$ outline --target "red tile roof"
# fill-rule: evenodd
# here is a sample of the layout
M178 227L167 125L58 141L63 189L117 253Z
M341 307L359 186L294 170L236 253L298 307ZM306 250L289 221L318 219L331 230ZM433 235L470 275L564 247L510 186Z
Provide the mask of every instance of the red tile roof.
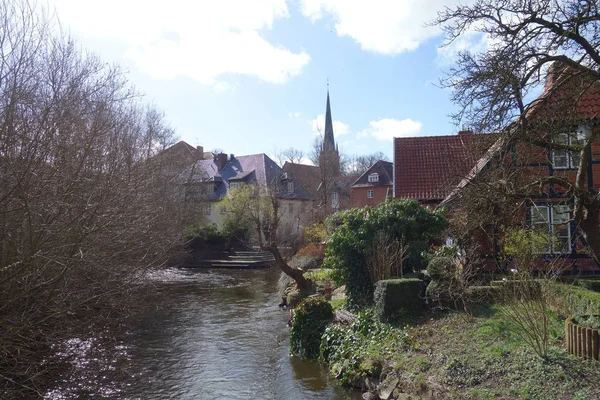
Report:
M447 136L436 136L401 138L394 138L395 197L415 199L423 201L441 201L467 173L492 143L496 135L484 134L461 133L457 135Z
M319 167L311 165L293 163L285 162L283 170L289 174L303 186L307 190L317 199L317 193L321 180L320 175L320 171Z
M533 103L527 115L530 119L559 120L590 120L600 118L600 82L587 78L579 73L567 68L561 72L553 82L551 76L542 94Z

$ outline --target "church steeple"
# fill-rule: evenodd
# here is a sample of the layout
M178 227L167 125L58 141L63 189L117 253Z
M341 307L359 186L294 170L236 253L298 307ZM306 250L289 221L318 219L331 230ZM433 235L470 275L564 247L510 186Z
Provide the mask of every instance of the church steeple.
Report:
M323 151L335 151L336 149L334 137L333 127L332 120L330 102L329 89L327 89L327 102L326 106L325 127L323 143Z

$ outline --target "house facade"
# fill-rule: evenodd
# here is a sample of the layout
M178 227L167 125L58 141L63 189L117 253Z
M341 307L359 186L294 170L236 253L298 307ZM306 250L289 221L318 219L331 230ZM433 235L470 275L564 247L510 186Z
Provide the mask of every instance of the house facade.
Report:
M374 206L393 196L393 163L386 161L380 160L375 163L350 186L350 193L351 203L353 207L357 207Z
M567 70L550 68L544 91L525 116L527 123L526 129L517 120L489 149L473 166L471 170L448 195L441 205L460 214L465 212L456 209L470 202L470 193L486 186L488 182L500 182L505 191L513 190L511 195L515 202L509 213L496 207L499 222L509 221L518 226L526 226L551 238L541 253L546 255L548 260L558 259L562 273L597 273L600 269L600 264L590 254L583 232L574 217L575 198L595 199L600 190L600 82L590 81L571 73L563 75ZM492 258L496 257L503 235L497 226L485 226L485 235L481 235L483 247ZM596 216L587 222L597 225L600 221Z
M184 187L184 203L198 219L221 226L227 217L227 210L221 201L226 197L229 191L243 184L260 186L276 191L279 202L282 221L279 229L281 234L290 236L299 233L304 226L311 224L314 218L313 213L314 198L301 184L290 176L265 154L259 154L239 156L229 155L221 153L208 160L198 160L193 164L181 175L182 183Z

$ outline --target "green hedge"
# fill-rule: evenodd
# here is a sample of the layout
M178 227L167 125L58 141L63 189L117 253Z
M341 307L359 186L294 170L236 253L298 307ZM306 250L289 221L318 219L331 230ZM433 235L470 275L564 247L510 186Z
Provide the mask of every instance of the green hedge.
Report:
M497 286L472 286L468 288L468 296L471 303L478 304L491 304L495 302L498 298L500 293L501 287Z
M574 281L574 285L590 290L595 292L599 292L600 294L600 280L596 279L581 279L581 278Z
M565 315L595 315L600 314L600 293L599 293L579 287L562 283L555 283L550 286L550 300L556 309Z
M416 279L395 279L391 280L384 280L377 282L375 289L374 296L375 309L376 313L379 317L388 318L399 311L418 312L424 308L423 281Z

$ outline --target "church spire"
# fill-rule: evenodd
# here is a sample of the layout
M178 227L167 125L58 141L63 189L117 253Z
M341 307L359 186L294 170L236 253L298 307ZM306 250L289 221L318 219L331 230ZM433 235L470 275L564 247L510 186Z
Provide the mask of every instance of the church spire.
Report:
M328 151L335 151L336 149L334 137L333 127L331 113L330 100L329 93L329 89L327 89L327 102L326 106L325 127L323 143L323 150Z

